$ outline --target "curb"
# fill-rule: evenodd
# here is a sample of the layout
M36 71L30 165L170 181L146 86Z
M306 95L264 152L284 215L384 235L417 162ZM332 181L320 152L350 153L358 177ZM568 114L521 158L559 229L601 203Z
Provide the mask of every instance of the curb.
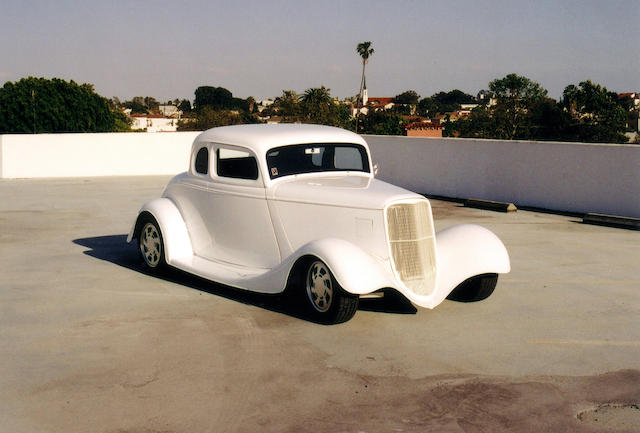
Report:
M588 213L583 216L583 223L588 224L635 230L640 230L640 218L626 217L593 213Z
M513 212L517 211L517 207L513 203L501 202L485 200L472 199L464 200L464 206L467 207L482 209L500 212Z

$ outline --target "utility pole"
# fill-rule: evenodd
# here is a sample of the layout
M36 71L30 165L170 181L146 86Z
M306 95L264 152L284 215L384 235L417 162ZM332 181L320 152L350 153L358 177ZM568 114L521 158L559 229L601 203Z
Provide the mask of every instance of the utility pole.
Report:
M36 123L35 104L35 92L32 88L31 93L32 99L32 103L33 123L33 133L36 134Z

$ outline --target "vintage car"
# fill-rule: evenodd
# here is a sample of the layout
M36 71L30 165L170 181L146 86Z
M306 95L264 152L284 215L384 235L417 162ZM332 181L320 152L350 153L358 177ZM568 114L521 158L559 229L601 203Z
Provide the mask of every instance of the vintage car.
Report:
M374 178L368 145L361 136L339 128L314 125L287 124L283 125L245 125L214 128L200 134L193 142L188 170L170 181L161 197L143 204L127 241L136 239L142 260L149 269L158 270L168 265L225 285L256 292L275 294L290 291L299 296L312 320L327 323L345 322L354 315L361 296L378 295L394 289L419 307L434 308L447 297L468 301L484 299L494 291L498 274L510 272L510 260L503 244L490 230L474 225L457 225L435 233L430 204L425 197Z

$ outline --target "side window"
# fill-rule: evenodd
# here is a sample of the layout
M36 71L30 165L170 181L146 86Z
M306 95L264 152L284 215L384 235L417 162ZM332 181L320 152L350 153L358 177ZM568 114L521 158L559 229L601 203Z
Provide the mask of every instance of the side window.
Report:
M195 170L197 173L205 175L208 174L209 160L209 153L207 148L203 146L198 152L196 156L195 163Z
M247 179L254 180L258 179L258 172L257 161L253 155L246 151L223 148L217 149L217 159L216 164L218 176L242 179Z

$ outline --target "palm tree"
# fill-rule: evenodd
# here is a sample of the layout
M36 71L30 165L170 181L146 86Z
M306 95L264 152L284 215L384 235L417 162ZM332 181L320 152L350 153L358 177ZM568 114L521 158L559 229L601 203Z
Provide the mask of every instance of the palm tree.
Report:
M356 50L362 59L362 74L359 95L359 102L362 103L362 96L365 77L365 66L370 56L374 54L374 50L371 46L373 42L367 41L366 42L362 42L358 44Z
M363 101L363 90L365 79L365 66L370 56L374 53L374 49L370 46L373 44L369 41L358 43L356 50L362 59L362 74L359 93L358 98L357 108L355 122L355 131L358 132L358 121L360 113L360 107Z
M328 124L330 123L331 114L334 108L334 103L329 91L331 90L322 85L320 88L308 88L301 97L303 115L306 121L311 123Z
M302 101L307 103L324 104L330 104L332 101L330 94L330 89L326 88L324 85L319 88L310 88L305 91L301 98Z

